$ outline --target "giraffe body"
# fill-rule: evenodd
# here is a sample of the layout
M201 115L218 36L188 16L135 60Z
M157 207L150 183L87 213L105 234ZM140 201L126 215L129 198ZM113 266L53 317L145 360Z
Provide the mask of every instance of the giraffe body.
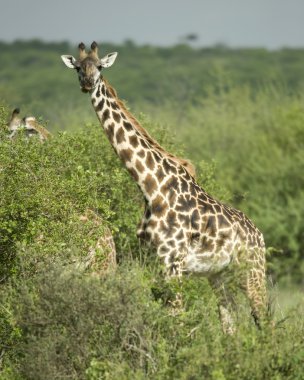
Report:
M246 292L251 304L252 312L256 321L263 315L266 301L265 280L265 247L262 234L243 213L216 200L204 191L196 182L194 168L188 161L174 156L163 149L143 128L118 98L116 92L100 74L100 70L113 64L117 53L112 53L99 60L97 53L97 46L94 42L88 55L83 44L79 44L80 54L79 61L71 56L61 56L66 65L77 70L82 92L90 92L92 104L112 146L143 193L145 201L145 209L143 217L138 227L137 236L156 247L158 255L164 263L169 277L192 273L208 277L213 287L220 290L219 307L223 328L226 332L233 332L223 280L226 267L245 262L247 269L239 284Z

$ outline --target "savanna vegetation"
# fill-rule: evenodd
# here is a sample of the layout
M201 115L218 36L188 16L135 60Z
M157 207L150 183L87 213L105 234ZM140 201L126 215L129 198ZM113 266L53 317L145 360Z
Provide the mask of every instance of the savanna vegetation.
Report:
M147 129L168 150L191 159L197 168L199 183L215 197L246 212L264 234L268 250L268 268L270 303L274 323L260 331L253 325L245 300L236 293L238 330L234 336L223 336L218 318L215 297L204 279L186 277L182 283L164 281L161 265L152 251L140 245L135 236L136 226L143 210L141 195L115 155L96 119L88 97L79 91L76 75L63 67L60 54L78 53L68 43L46 44L39 41L19 42L10 44L1 43L0 94L0 380L51 379L214 379L304 379L304 355L303 289L304 261L304 86L304 50L285 49L271 52L261 49L229 49L223 46L206 49L194 49L186 45L164 48L137 46L130 41L120 46L104 44L101 51L120 51L115 65L104 74ZM35 139L25 140L21 133L15 141L8 140L5 125L10 113L18 105L24 114L35 115L54 135L44 145ZM100 271L98 266L107 259L107 249L98 251L94 266L84 266L91 246L110 229L115 241L118 265L116 270ZM84 223L81 216L91 209L103 222L97 225L93 222ZM183 309L176 311L171 305L177 291L183 295Z

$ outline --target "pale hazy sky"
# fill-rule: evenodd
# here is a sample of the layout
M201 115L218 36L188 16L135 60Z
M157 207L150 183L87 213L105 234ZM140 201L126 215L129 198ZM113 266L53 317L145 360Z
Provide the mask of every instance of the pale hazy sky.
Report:
M73 43L99 41L118 43L130 39L139 44L172 45L180 41L182 37L190 33L196 33L199 38L197 45L202 46L208 46L218 43L224 43L230 46L259 46L274 49L284 46L295 47L304 47L304 0L107 0L0 0L1 9L0 18L0 41L12 41L16 39L26 39L37 38L47 41L69 41Z

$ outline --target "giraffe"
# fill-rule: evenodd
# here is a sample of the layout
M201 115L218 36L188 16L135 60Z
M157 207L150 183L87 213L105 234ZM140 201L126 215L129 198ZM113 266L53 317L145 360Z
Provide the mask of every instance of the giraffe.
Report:
M81 91L90 94L92 104L99 120L112 146L143 193L145 204L145 210L137 232L137 237L155 246L158 255L164 264L167 276L180 278L185 274L197 274L207 277L211 285L215 289L218 299L219 315L224 333L234 333L235 327L230 311L231 307L230 297L225 287L225 278L230 268L244 266L243 274L237 278L240 287L248 297L255 323L259 326L264 319L266 308L265 262L265 247L263 235L243 213L216 200L197 184L192 164L169 153L158 144L139 123L118 97L116 92L101 74L102 69L110 67L117 57L117 52L110 53L100 59L98 55L98 46L94 41L91 46L91 50L87 52L83 43L79 44L79 56L77 60L71 55L60 56L66 66L77 70Z
M19 117L20 111L19 107L13 110L8 126L9 132L10 130L9 138L12 139L17 135L18 131L23 130L27 138L30 138L36 135L42 143L43 142L48 139L51 135L47 130L47 129L43 127L39 124L34 116L28 116L21 119Z

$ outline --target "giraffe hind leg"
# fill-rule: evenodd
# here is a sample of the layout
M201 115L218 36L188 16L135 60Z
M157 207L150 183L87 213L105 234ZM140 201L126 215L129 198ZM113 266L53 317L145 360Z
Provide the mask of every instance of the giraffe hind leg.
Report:
M251 313L254 319L255 323L260 329L264 323L267 316L266 288L265 271L261 269L250 269L247 276L246 287L246 294L249 300L251 309Z

